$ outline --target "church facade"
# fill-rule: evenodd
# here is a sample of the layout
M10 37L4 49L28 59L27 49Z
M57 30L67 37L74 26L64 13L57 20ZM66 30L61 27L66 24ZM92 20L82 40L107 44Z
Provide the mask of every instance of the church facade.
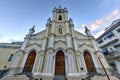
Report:
M36 33L35 34L34 26L30 29L19 49L14 53L14 59L10 67L15 69L10 69L9 73L5 76L4 75L3 80L20 80L24 78L24 80L30 80L25 76L21 74L26 73L24 72L32 73L32 77L33 77L37 80L54 80L57 75L64 76L66 79L71 80L77 80L84 79L85 75L86 77L89 72L104 74L108 76L105 76L106 80L107 80L108 77L111 78L111 79L115 77L109 76L111 74L108 69L109 69L109 66L104 57L103 53L101 53L97 43L95 39L91 34L89 29L86 27L85 26L85 31L86 35L83 34L74 30L74 26L73 21L70 17L68 20L68 12L66 8L62 8L60 7L58 8L54 8L53 11L53 17L47 20L46 29L40 32ZM99 78L101 80L103 79L101 77L101 79ZM16 76L12 76L15 75L16 73ZM92 79L95 80L97 79Z

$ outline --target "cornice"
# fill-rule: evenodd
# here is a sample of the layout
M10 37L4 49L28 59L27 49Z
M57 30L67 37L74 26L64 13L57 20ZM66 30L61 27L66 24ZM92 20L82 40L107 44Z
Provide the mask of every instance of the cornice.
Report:
M87 47L95 48L89 44L83 43L84 44L79 44L78 47L80 48L84 45L89 46Z
M42 46L42 44L34 43L30 44L29 43L26 47L26 48L31 46L34 45L35 45L41 48Z

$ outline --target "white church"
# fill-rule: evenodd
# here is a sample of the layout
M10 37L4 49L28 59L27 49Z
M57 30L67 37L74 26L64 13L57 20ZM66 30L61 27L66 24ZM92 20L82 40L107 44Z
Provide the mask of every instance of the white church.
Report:
M85 31L86 35L83 34L75 30L74 31L74 26L72 18L68 18L68 12L67 8L55 7L53 10L53 16L48 19L46 25L46 29L40 32L36 33L35 32L35 26L32 27L29 31L20 47L13 53L14 57L13 61L9 67L15 68L13 69L10 68L10 71L1 79L4 80L86 80L86 78L90 75L87 73L90 73L94 75L94 76L88 79L91 80L120 80L113 76L112 76L110 71L109 70L109 66L104 57L103 53L101 53L97 43L95 39L91 34L90 30L86 27L85 26ZM100 75L95 75L96 74L102 74Z

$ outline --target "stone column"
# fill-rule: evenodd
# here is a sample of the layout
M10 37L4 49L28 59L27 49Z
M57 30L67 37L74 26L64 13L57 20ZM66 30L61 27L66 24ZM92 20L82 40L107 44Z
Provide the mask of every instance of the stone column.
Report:
M72 27L71 25L72 31L72 36L74 39L75 35L74 30L74 25L72 24L71 23Z
M74 27L73 23L72 25L71 23L72 27L72 31L73 43L75 51L79 50L78 49L78 42L76 37L75 39Z
M69 52L68 57L68 69L70 74L72 72L71 68L72 69L71 61L70 58L71 60L70 56L71 54Z
M42 67L43 65L42 66L43 60L43 56L44 55L40 54L39 59L39 61L38 65L39 63L37 72L41 72Z
M54 22L53 20L52 27L51 33L54 33L55 24L55 20Z
M66 23L66 33L69 33L69 25L67 20Z
M49 48L53 48L54 44L54 36L55 35L51 34L49 40Z
M65 14L65 20L68 21L68 13L67 8L64 8Z
M46 49L47 37L45 37L43 38L42 49L44 51Z
M71 37L70 35L66 35L67 43L67 48L72 48Z
M56 19L56 12L57 8L55 7L53 11L53 21L57 20Z
M72 73L75 73L75 64L73 63L75 63L73 54L71 54L71 62L72 66L71 64L72 68Z
M55 22L53 20L52 27L52 28L49 40L49 47L52 48L53 48L54 44L54 34Z
M50 60L49 65L49 73L52 73L52 64L53 66L52 62L52 58L53 56L50 52L50 57L49 62Z
M50 56L49 58L49 52L46 56L46 66L45 73L48 73L49 72L48 68L49 70L49 60Z
M91 41L96 52L97 50L98 52L99 48L94 38L92 38Z
M79 73L81 72L81 70L82 64L80 59L80 55L77 55L77 61Z
M48 36L48 29L49 25L47 23L46 28L45 38L46 37Z
M66 23L66 36L67 48L72 48L71 35L70 36L69 25L67 21Z
M29 36L26 36L26 37L20 49L20 50L24 50L28 42L29 38Z

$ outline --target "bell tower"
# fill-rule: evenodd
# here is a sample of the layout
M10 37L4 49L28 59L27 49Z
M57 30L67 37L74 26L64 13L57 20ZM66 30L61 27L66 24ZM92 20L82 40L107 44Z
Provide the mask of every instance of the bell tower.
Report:
M56 8L56 6L53 10L53 21L60 22L68 21L68 13L67 8L62 9L60 5L59 8Z
M52 20L50 20L50 23L51 27L50 25L48 32L49 30L49 39L50 37L49 42L49 47L52 48L53 48L53 47L55 36L57 37L61 37L65 36L66 37L67 47L68 48L72 48L72 40L71 40L73 36L74 38L74 26L73 21L70 17L68 20L68 13L67 8L64 7L63 9L60 5L57 9L56 6L53 10L53 13Z

